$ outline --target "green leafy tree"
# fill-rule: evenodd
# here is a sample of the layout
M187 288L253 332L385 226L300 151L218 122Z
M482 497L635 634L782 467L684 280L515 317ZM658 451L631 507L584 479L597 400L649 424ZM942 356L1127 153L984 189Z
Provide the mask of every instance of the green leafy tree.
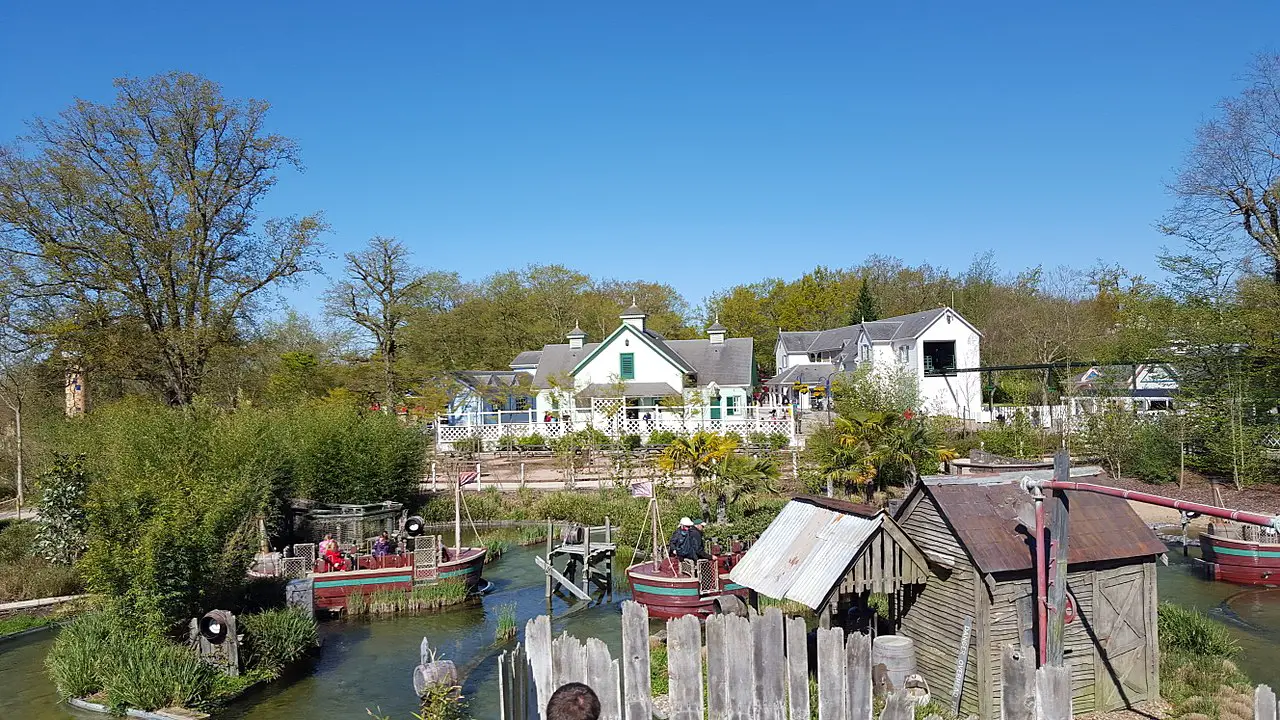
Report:
M39 476L39 486L41 490L38 531L36 546L38 553L48 561L66 565L74 564L84 552L88 522L85 506L85 498L88 487L88 479L85 472L83 455L73 456L56 453L53 458L51 467Z
M770 457L752 457L735 452L728 455L715 466L709 485L710 494L716 498L716 522L723 525L729 521L728 510L732 506L746 514L759 508L764 500L776 492L776 482L780 475L777 463Z
M43 308L37 329L85 358L87 365L116 362L119 371L151 383L170 404L188 404L200 390L210 358L216 348L236 343L243 320L255 311L262 295L282 282L316 267L317 237L325 227L319 216L258 221L257 209L277 180L277 170L298 166L298 147L289 139L266 131L266 102L226 98L217 84L195 74L174 73L143 79L118 79L116 100L106 105L80 99L55 119L35 119L30 134L0 153L0 258L21 269L23 297L38 299Z

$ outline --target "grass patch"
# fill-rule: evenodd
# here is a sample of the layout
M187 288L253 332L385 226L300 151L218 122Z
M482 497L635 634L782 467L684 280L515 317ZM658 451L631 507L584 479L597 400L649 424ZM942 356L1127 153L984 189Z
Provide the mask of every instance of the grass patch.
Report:
M346 612L348 616L379 615L420 612L434 610L465 602L469 596L469 588L462 582L442 581L435 584L416 587L409 591L393 589L378 589L366 595L358 591L353 592L347 597Z
M652 695L656 697L668 694L669 690L668 661L668 650L665 643L657 642L650 642L650 675Z
M514 602L500 606L497 626L495 630L495 642L502 643L515 639L517 632L517 621L516 606Z
M488 564L497 560L510 549L510 543L504 540L491 538L482 542L486 552L484 563Z
M244 656L251 667L270 673L277 673L287 665L300 659L319 645L318 630L315 621L295 609L290 608L243 616L239 621L246 637L246 652Z
M1228 628L1198 610L1165 602L1160 604L1158 611L1159 640L1162 651L1227 658L1235 657L1240 651L1239 643L1231 634Z
M10 602L78 594L84 585L73 567L51 563L34 554L38 529L34 521L11 522L0 529L0 602Z
M51 617L21 614L0 618L0 637L54 624L56 621Z
M1161 652L1160 694L1171 706L1169 717L1193 720L1249 720L1253 717L1252 704L1252 688L1247 677L1231 660L1240 653L1240 646L1227 627L1195 609L1189 609L1169 603L1162 603L1159 608L1159 631Z

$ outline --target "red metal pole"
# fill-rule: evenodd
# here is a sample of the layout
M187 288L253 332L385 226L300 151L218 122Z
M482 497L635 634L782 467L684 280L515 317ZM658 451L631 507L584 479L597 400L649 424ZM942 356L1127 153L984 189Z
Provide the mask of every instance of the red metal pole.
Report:
M1270 527L1280 532L1280 515L1269 515L1247 511L1230 509L1113 487L1072 481L1030 480L1024 482L1030 488L1083 491L1114 496L1145 503L1251 524ZM1042 501L1037 500L1038 509Z
M1035 541L1036 563L1036 587L1038 667L1043 667L1047 661L1048 588L1047 584L1048 570L1047 566L1048 550L1045 540L1047 532L1043 492L1037 488L1032 490L1035 500L1036 535Z

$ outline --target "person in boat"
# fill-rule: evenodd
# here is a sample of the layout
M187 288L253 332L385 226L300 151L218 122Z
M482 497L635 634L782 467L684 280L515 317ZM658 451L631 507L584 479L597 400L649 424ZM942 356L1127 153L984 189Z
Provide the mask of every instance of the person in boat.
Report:
M374 557L384 557L393 553L393 545L389 537L388 532L382 531L372 544L371 552Z
M704 534L707 524L704 519L699 518L694 521L692 530L691 539L693 546L693 550L696 554L696 559L712 560L712 556L706 552Z
M552 695L548 703L546 715L547 720L598 720L601 712L601 705L598 697L590 687L582 683L573 682L561 686Z
M340 569L343 565L343 559L338 547L338 543L334 539L331 534L326 534L319 546L321 555L329 565L330 569Z
M710 559L710 555L705 552L702 533L697 530L695 522L687 517L682 517L678 528L673 535L669 543L669 549L671 553L681 560L687 560Z

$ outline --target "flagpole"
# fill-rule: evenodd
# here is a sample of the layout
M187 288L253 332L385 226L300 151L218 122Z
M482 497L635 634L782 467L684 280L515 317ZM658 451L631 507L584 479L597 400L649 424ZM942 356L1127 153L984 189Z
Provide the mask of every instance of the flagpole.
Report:
M455 559L461 556L461 491L462 480L460 472L455 482Z

